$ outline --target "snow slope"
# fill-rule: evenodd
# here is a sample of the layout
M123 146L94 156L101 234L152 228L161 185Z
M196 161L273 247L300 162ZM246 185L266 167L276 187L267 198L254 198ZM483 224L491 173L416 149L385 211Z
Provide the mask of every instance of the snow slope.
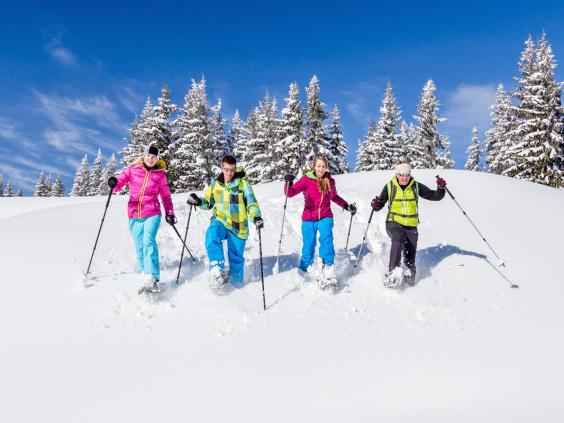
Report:
M421 279L417 286L400 291L383 288L382 275L387 264L389 241L385 233L385 212L376 213L368 232L368 247L355 274L345 248L349 217L335 206L335 244L338 250L338 274L343 288L333 295L319 291L310 277L304 281L296 270L301 244L300 230L301 198L289 199L279 272L273 273L284 200L281 182L255 186L266 224L263 236L267 312L262 311L258 237L254 228L247 244L247 286L219 297L207 289L203 239L210 215L200 210L193 213L188 243L197 261L184 260L180 283L154 302L136 294L140 283L127 224L125 197L113 196L88 281L83 279L104 207L105 198L0 198L0 245L2 293L0 297L0 422L285 422L564 422L564 306L564 279L561 275L564 192L495 175L441 170L455 196L508 266L499 273L493 256L449 197L438 203L422 200L418 267ZM360 207L351 232L350 250L357 254L370 212L369 201L389 179L391 172L370 172L336 176L341 196ZM181 247L172 229L163 221L159 236L163 280L175 282ZM186 195L174 196L181 234L187 220ZM417 179L433 188L435 171L415 171Z

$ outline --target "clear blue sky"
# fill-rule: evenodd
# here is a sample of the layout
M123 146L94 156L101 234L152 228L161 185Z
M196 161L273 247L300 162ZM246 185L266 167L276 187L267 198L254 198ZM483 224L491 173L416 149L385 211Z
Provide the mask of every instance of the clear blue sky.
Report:
M191 79L206 75L210 103L221 97L228 119L237 107L244 117L268 89L281 106L291 81L298 81L302 94L313 73L319 75L322 99L330 109L334 103L340 107L344 134L351 150L350 162L353 166L358 141L365 133L369 120L377 117L386 82L391 81L405 119L412 120L423 84L430 78L436 82L442 115L449 120L441 125L450 136L456 167L463 167L473 125L478 127L481 138L489 123L489 111L496 85L501 82L512 89L520 52L529 33L536 37L545 30L557 60L564 60L564 2L542 0L534 2L361 2L268 2L264 1L226 2L67 2L12 2L4 4L0 19L0 171L30 195L40 170L62 175L68 191L81 156L87 152L91 161L99 146L106 157L122 148L134 115L140 111L147 95L156 98L163 83L170 86L174 103L181 105ZM556 77L562 81L564 73L559 66Z

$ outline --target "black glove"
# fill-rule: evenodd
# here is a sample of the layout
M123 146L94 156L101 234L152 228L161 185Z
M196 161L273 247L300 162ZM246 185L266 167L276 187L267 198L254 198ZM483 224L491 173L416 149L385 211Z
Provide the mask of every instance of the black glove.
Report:
M285 182L288 183L288 186L292 186L295 178L296 177L292 174L286 174L284 178Z
M257 229L262 229L264 226L264 220L259 216L255 216L253 220L253 222L256 226Z
M383 207L384 203L379 197L375 197L371 202L371 206L373 209L373 210L377 211L381 209Z
M107 182L108 186L112 189L116 187L118 183L118 181L116 177L114 176L110 176L112 177L109 177Z
M170 214L169 214L165 216L165 219L168 224L173 225L177 223L177 220L175 216Z
M445 189L446 185L446 181L442 178L438 177L436 180L437 185L439 189Z
M356 214L357 210L357 208L355 204L349 204L347 203L344 208L346 211L350 212L353 216Z
M194 193L192 193L188 196L187 203L194 206L199 206L202 204L202 200Z

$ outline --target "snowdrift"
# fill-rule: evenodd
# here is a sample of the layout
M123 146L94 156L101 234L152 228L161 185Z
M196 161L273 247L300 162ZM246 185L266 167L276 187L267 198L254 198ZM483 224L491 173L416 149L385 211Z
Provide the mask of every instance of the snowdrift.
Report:
M246 246L246 287L219 296L208 290L203 236L211 215L200 210L192 214L188 244L197 261L184 258L179 284L154 300L136 294L142 280L136 272L133 245L127 229L126 198L113 196L88 280L83 279L105 204L105 198L0 198L0 245L2 293L0 297L0 389L2 422L385 422L564 422L564 326L564 279L561 275L564 197L562 191L494 175L451 170L441 172L451 191L508 266L503 269L448 195L442 202L420 201L420 235L417 262L420 279L416 286L401 290L384 289L382 279L388 258L389 240L385 233L385 211L375 214L356 273L353 267L370 212L370 199L384 187L392 172L355 173L336 177L338 190L346 200L357 204L348 253L344 249L350 215L334 207L339 291L332 295L319 290L311 277L302 278L296 269L301 245L300 218L303 203L300 198L289 199L279 269L274 272L284 198L281 183L259 184L254 188L265 218L263 248L267 312L262 311L258 237L254 228ZM164 220L158 237L163 280L174 285L181 252L178 238ZM183 234L187 216L186 195L174 195L179 230ZM435 171L414 171L415 178L433 188Z

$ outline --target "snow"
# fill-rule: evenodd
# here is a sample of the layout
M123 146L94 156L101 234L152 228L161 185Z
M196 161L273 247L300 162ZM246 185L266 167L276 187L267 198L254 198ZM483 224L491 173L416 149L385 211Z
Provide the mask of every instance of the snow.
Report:
M399 291L384 288L382 278L388 257L389 240L385 233L385 211L376 213L368 232L368 243L355 274L344 249L350 215L334 207L337 276L343 288L333 295L320 291L309 274L304 280L296 269L301 245L300 226L302 199L289 198L279 272L273 273L284 200L281 182L254 186L266 223L263 235L267 312L262 311L258 237L254 229L247 243L246 286L223 295L212 294L207 286L203 238L210 214L200 210L192 213L188 244L197 261L184 260L180 283L154 301L136 294L142 279L134 272L135 258L126 220L126 196L112 196L89 279L83 279L107 198L0 198L0 250L3 292L0 298L0 389L2 422L290 422L542 422L562 422L564 415L561 393L564 388L563 280L559 266L564 225L550 214L539 215L541 209L564 210L562 191L497 175L451 170L440 170L456 198L507 265L498 270L495 258L448 196L441 202L420 201L420 239L417 260L421 280L416 286ZM360 207L351 232L350 251L357 254L370 212L369 201L389 179L392 172L376 171L336 176L341 196ZM173 230L164 221L158 235L163 280L175 284L181 246ZM173 196L182 234L187 220L186 193ZM419 181L433 188L435 170L414 170Z

